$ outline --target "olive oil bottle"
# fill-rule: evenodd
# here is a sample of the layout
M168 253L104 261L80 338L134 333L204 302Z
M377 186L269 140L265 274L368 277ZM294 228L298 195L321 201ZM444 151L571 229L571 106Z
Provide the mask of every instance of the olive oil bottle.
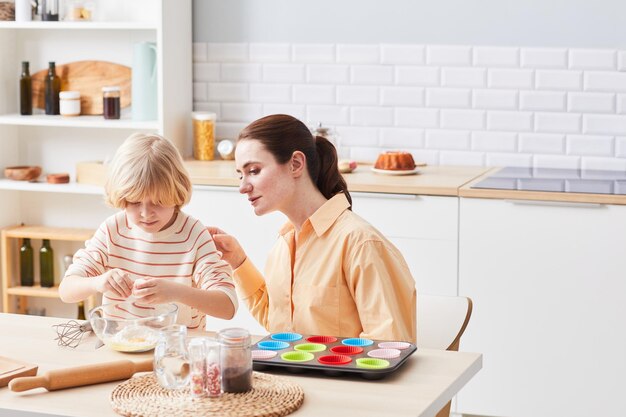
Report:
M39 259L40 257L40 277L41 287L50 287L54 286L54 275L53 250L50 245L50 239L44 239L40 252Z
M60 114L59 92L60 94L61 81L56 72L55 62L49 62L49 66L48 73L45 79L44 91L45 105L45 115L58 115Z
M29 62L25 60L22 64L22 72L20 78L20 115L32 115L33 108L32 105L32 81L31 76L29 72Z
M20 261L20 286L34 286L34 264L33 260L34 258L33 249L30 242L30 238L24 238L22 244L20 248L20 253L19 257Z

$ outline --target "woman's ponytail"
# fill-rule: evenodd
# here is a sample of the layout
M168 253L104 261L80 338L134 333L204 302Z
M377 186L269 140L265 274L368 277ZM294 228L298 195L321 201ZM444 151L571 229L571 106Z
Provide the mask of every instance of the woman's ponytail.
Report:
M320 136L315 136L315 143L319 160L319 172L316 183L317 187L324 196L328 199L339 193L344 193L351 206L352 200L346 182L340 173L338 167L338 159L335 146L324 137Z

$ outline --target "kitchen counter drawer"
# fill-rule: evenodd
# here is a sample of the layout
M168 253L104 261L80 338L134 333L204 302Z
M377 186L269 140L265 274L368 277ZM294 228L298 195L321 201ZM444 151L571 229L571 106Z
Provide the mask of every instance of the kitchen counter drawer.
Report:
M451 197L393 194L371 193L351 193L353 200L353 211L371 223L387 237L452 240L457 241L458 221L458 198Z

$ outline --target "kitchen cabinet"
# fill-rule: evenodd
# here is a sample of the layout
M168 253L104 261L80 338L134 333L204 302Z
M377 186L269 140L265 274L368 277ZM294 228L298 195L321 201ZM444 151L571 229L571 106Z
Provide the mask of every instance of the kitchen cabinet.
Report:
M93 22L20 22L8 21L0 22L0 49L2 53L0 70L0 167L15 165L40 165L43 169L42 182L32 183L0 179L0 199L7 204L0 213L0 227L22 223L61 227L84 227L94 229L106 218L99 213L111 214L102 203L102 188L76 183L75 167L79 161L100 161L110 159L123 141L133 132L158 133L173 141L184 155L191 155L190 128L190 116L192 109L192 49L191 0L108 0L98 2ZM31 116L19 116L19 98L18 83L22 61L30 61L31 74L47 67L50 60L58 64L86 60L108 61L132 67L134 44L142 41L154 42L156 46L157 116L156 120L138 121L132 119L132 107L123 110L120 120L106 120L101 116L81 116L77 117L47 116L40 111ZM71 184L45 184L45 174L65 171L70 174ZM70 217L68 207L72 209Z
M626 315L626 255L626 206L617 205L469 198L460 198L460 231L459 292L472 298L474 302L473 316L461 342L461 350L484 353L484 369L459 393L457 413L502 416L600 416L615 417L623 415L623 377L626 373L626 328L623 322Z
M365 193L351 193L353 200L353 211L362 217L383 233L402 252L415 280L418 292L430 294L447 295L457 295L458 220L458 197L403 194Z
M62 260L65 255L72 254L83 246L85 241L93 236L94 230L89 229L61 228L22 225L6 228L1 231L1 246L0 259L2 266L1 275L4 313L26 313L29 297L50 298L59 298L58 289L58 284L64 271ZM38 282L38 273L39 258L38 250L41 246L42 239L50 239L53 247L54 257L55 286L48 288L41 287ZM24 237L32 240L31 244L34 252L35 286L20 286L19 257L19 248ZM85 308L91 308L95 306L95 297L90 297Z

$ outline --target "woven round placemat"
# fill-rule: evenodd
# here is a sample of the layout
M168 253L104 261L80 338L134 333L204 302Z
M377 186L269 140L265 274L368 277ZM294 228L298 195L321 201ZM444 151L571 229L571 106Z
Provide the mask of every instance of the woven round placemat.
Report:
M300 407L304 399L304 393L301 387L285 378L254 372L253 377L253 388L250 392L236 394L226 393L217 398L191 398L188 388L177 390L168 390L161 387L156 380L153 373L134 377L118 385L111 394L110 401L115 412L124 416L140 417L155 416L199 416L252 417L278 417L288 415Z

